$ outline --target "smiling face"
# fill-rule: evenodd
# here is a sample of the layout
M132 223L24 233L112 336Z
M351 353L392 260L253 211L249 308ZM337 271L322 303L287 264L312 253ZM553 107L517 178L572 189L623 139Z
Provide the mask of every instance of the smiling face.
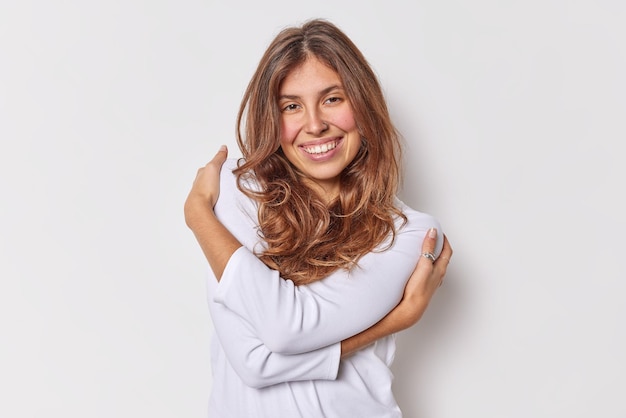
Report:
M281 147L288 160L305 176L305 180L329 201L338 195L340 184L340 174L354 159L360 148L361 140L351 105L337 73L314 57L310 57L301 65L293 69L285 78L281 84L279 93L278 104L281 111Z

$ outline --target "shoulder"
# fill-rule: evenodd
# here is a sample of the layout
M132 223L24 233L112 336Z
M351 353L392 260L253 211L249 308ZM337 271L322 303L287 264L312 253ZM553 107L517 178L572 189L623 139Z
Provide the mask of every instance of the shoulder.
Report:
M238 159L234 158L227 158L227 159L222 166L221 171L221 183L231 184L232 183L236 183L236 175L232 172L238 167Z
M255 182L253 178L242 176L238 181L237 176L234 172L239 166L242 160L239 158L228 158L222 166L221 173L221 186L225 187L229 190L231 189L235 189L240 192L237 186L237 182L239 181L243 187L252 190L257 190L258 188L256 181Z
M238 181L243 182L244 187L250 188L254 187L251 181L243 179L239 180L234 172L238 168L240 159L236 158L228 158L222 166L220 176L220 198L223 196L229 196L229 199L245 196L238 187Z
M234 158L229 158L224 163L220 175L220 190L218 200L214 208L216 216L222 223L235 237L240 242L249 249L253 249L257 244L259 237L257 232L258 226L257 205L255 201L241 191L237 185L238 180L236 175L233 171L238 167L238 159Z
M233 158L228 158L222 166L220 174L220 186L218 202L217 201L216 209L228 201L232 201L235 196L240 193L237 187L237 177L233 171L237 168L237 160Z
M228 158L227 158L222 167L222 172L226 171L231 173L238 167L240 159L238 158L230 157Z
M436 228L439 230L441 226L438 220L433 215L423 212L417 210L409 206L405 203L399 199L396 199L396 205L402 212L407 218L407 223L404 227L425 229Z
M238 166L238 158L228 158L223 164L220 175L220 188L218 200L215 209L216 214L223 222L243 215L256 219L256 203L248 196L242 192L238 186L238 182L237 175L233 172ZM250 180L243 180L245 188L252 184Z
M396 199L396 205L407 218L406 224L400 226L398 230L398 234L407 234L413 236L418 246L417 248L421 248L422 242L426 234L431 228L435 228L437 231L437 235L436 254L440 252L443 245L443 238L444 232L441 224L435 216L424 212L419 211L409 206L399 199Z

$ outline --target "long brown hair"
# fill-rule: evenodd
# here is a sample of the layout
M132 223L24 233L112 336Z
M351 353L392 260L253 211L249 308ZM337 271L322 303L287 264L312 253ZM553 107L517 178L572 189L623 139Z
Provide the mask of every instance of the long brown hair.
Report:
M386 249L395 239L397 219L407 220L394 203L400 178L401 147L398 133L391 121L383 93L376 76L366 59L350 39L335 25L325 20L315 19L300 26L283 29L267 48L244 94L237 119L237 141L244 157L235 171L240 189L259 203L258 213L260 233L267 246L258 255L263 262L297 284L306 284L323 278L339 268L351 269L368 252ZM300 174L284 155L280 146L280 111L277 100L281 83L290 71L314 56L338 73L352 108L356 123L362 136L362 145L357 155L341 174L341 186L338 198L328 204L302 181ZM252 177L258 185L253 190L242 185L246 177Z

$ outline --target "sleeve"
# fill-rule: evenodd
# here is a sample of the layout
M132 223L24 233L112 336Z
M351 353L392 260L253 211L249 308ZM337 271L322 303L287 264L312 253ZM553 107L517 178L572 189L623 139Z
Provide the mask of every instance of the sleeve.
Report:
M334 380L337 376L341 354L340 343L335 344L308 352L292 355L281 354L270 351L256 335L255 331L249 322L234 313L224 306L216 303L209 296L209 308L218 340L229 363L245 384L250 387L259 388L290 381L315 380ZM217 282L209 271L208 290L210 295L214 291Z
M271 353L293 354L310 352L335 344L360 332L375 324L397 305L401 299L406 282L413 271L419 258L423 239L429 228L434 227L443 235L439 224L432 216L415 211L403 205L408 221L398 233L392 247L382 252L373 252L362 257L357 267L349 271L339 270L324 279L305 286L295 286L292 281L282 279L277 271L270 269L253 254L249 233L256 235L257 230L242 226L241 216L232 218L233 210L221 210L222 216L218 215L223 223L244 245L232 255L213 296L213 301L227 308L249 323L254 333ZM442 242L440 238L436 252L441 252ZM245 237L248 233L248 245Z
M272 352L257 335L251 323L223 305L217 303L212 299L217 291L218 283L211 270L207 268L208 272L207 288L209 309L216 336L229 363L245 384L251 387L259 388L290 381L311 380L336 380L340 361L341 349L340 342L296 355L288 355ZM229 160L225 165L221 178L220 199L216 208L222 221L229 225L231 232L243 243L251 247L258 239L255 227L255 208L235 189L231 172L234 167L234 160Z

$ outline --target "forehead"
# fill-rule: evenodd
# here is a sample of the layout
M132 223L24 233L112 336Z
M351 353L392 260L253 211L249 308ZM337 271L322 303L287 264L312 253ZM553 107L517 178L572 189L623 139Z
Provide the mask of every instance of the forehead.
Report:
M281 83L281 93L287 93L289 94L308 91L313 92L322 90L333 85L341 86L341 79L338 73L315 57L309 57L304 63L292 69Z

